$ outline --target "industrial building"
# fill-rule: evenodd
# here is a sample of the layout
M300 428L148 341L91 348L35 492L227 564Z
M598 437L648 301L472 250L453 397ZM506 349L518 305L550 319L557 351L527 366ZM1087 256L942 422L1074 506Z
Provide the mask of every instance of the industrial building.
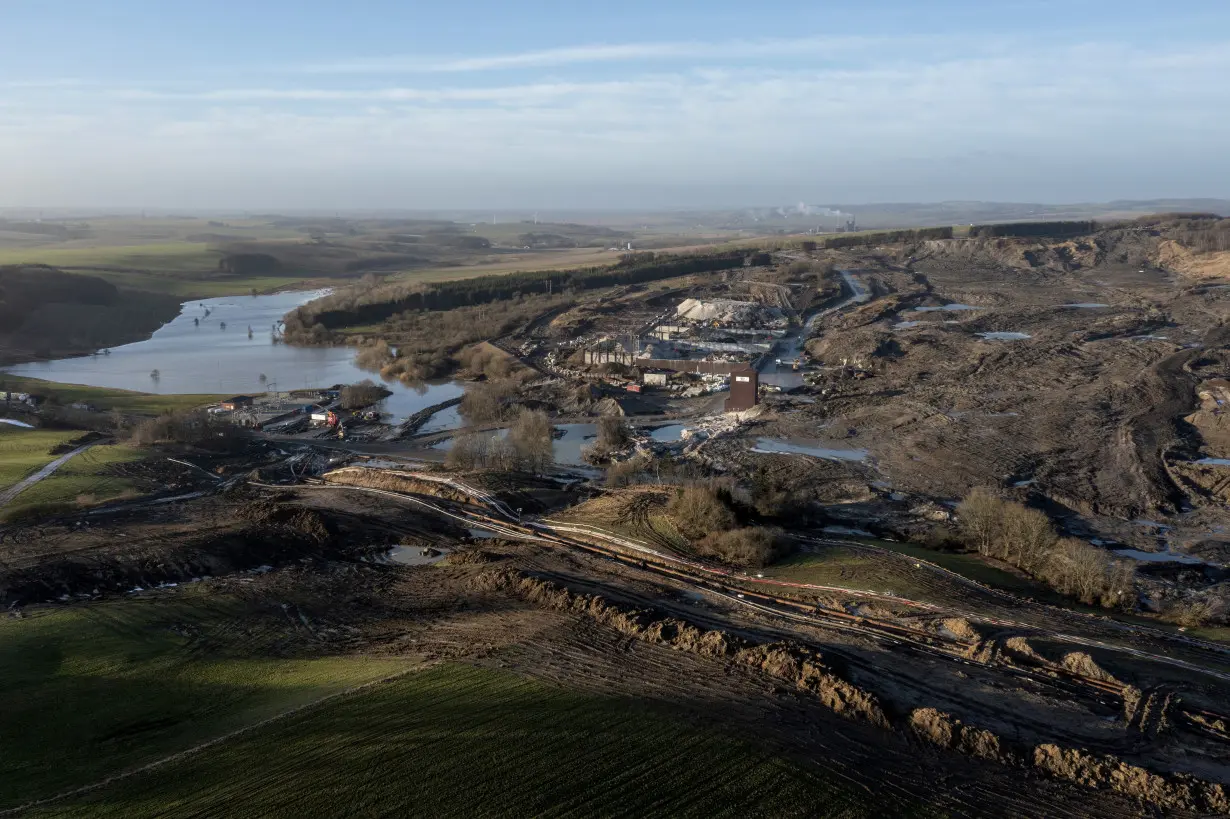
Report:
M742 365L731 369L730 374L729 395L725 403L725 412L740 412L752 409L758 402L758 372L749 365Z

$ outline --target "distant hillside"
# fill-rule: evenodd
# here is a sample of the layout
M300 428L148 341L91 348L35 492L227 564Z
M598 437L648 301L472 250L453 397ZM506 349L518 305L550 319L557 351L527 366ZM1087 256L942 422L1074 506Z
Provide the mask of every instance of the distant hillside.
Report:
M179 305L177 298L140 291L123 290L99 277L68 273L49 266L0 266L0 363L83 353L144 338L178 313Z

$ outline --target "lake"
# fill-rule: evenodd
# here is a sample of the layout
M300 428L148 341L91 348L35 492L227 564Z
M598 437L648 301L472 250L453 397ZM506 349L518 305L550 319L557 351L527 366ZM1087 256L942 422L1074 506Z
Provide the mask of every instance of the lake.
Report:
M110 349L110 353L10 366L5 372L53 381L164 394L206 393L237 394L327 386L378 377L353 365L354 347L302 347L273 342L272 329L288 311L329 291L309 291L257 296L235 296L184 302L180 315L160 328L147 340ZM396 423L424 408L464 393L462 385L446 380L410 388L397 382L385 384L394 393L382 405Z

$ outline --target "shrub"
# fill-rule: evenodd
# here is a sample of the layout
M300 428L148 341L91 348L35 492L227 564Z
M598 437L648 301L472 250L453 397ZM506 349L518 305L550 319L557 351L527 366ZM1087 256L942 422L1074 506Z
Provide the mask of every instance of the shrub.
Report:
M553 461L553 427L546 413L540 410L530 410L523 407L509 432L508 439L515 453L518 467L536 473L544 471Z
M988 488L976 488L970 492L957 508L960 529L968 545L984 555L1005 561L1043 581L1062 594L1073 597L1089 605L1130 608L1135 606L1135 567L1130 561L1117 559L1104 550L1079 540L1058 538L1048 518L1044 513L998 497Z
M623 487L640 482L643 476L655 468L655 460L643 453L641 453L626 460L610 463L606 470L606 484L611 487Z
M766 527L745 527L726 531L713 532L695 544L698 553L715 558L723 562L742 567L757 568L767 565L778 557L783 540L781 529Z
M341 406L345 409L360 409L371 405L389 395L389 391L368 380L359 383L343 387L340 393Z
M248 431L226 419L202 411L192 410L166 414L144 421L132 429L130 439L135 445L144 446L165 442L186 444L217 451L235 451L244 447L251 436Z
M668 510L681 534L690 540L697 541L712 533L725 531L733 528L736 522L734 514L729 505L728 493L707 485L694 485L679 489L669 505Z

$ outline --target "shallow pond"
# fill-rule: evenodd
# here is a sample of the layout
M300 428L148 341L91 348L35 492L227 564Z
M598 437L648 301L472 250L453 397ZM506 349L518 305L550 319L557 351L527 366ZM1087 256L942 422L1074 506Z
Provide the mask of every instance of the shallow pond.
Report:
M1099 303L1091 303L1088 302L1084 303L1072 303L1061 305L1062 308L1081 309L1092 309L1109 307L1109 304Z
M764 454L793 454L806 455L826 460L861 462L866 460L869 453L864 449L837 449L797 444L785 441L765 438L759 438L752 451Z
M454 406L434 413L419 429L418 434L436 433L458 429L463 425L463 420L460 415L458 406Z
M1113 553L1122 557L1126 557L1145 562L1173 562L1194 565L1204 565L1205 561L1197 558L1172 552L1148 552L1132 549L1113 549Z
M448 550L436 548L426 549L420 546L396 546L389 551L387 556L390 561L403 565L419 566L437 563L445 559L448 555Z
M669 443L676 442L681 440L683 431L687 428L685 424L672 424L655 429L650 432L650 437L655 441L665 443Z
M1199 465L1208 466L1221 466L1230 467L1230 459L1224 458L1216 458L1210 457L1201 459L1195 462Z
M986 340L1025 340L1033 337L1029 334L1021 332L983 332L976 334Z
M914 312L930 312L953 311L962 311L979 310L984 308L976 306L958 303L952 303L941 306L921 306L913 309Z
M354 347L302 347L273 342L273 329L288 311L328 291L307 291L258 296L232 296L183 303L180 315L157 330L148 340L109 349L109 353L10 366L6 372L60 382L164 394L238 394L328 386L357 382L375 376L353 365ZM396 423L427 407L464 393L462 385L446 380L410 388L394 381L385 385L394 393L380 406Z

